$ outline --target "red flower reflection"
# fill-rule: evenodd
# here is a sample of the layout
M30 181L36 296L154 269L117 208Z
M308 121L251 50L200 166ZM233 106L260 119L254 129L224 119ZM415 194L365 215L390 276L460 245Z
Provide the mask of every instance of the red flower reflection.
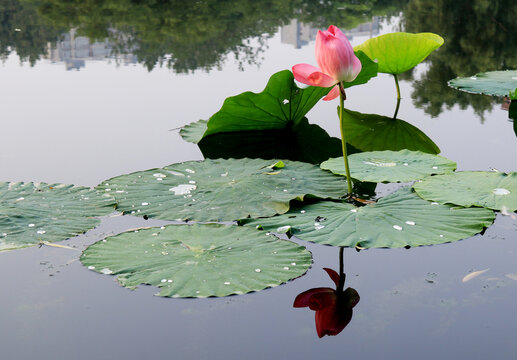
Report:
M352 318L353 308L360 300L359 295L355 289L349 288L343 291L342 289L344 282L344 274L342 274L342 282L340 282L340 275L332 269L324 268L336 285L336 290L329 288L314 288L306 291L298 295L294 302L293 307L308 307L312 310L316 311L315 318L317 333L320 338L326 335L330 335L334 336L338 334L345 328Z

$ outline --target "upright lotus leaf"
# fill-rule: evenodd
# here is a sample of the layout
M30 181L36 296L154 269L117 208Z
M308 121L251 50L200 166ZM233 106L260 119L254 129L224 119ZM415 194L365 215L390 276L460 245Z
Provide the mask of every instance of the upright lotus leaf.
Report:
M456 163L440 156L425 153L418 151L403 150L397 151L391 151L378 151L357 153L349 156L349 161L351 172L351 177L360 181L381 182L406 182L418 180L430 175L441 174L454 171L456 168ZM342 157L338 157L327 160L321 163L320 167L333 173L346 176L344 162Z
M341 139L330 137L326 131L317 125L309 124L305 117L300 124L294 128L289 126L283 129L278 129L234 132L213 134L202 139L198 144L205 158L253 158L272 159L279 158L318 164L330 157L342 155Z
M260 93L246 92L226 99L221 109L208 120L202 120L188 125L181 129L180 134L187 141L197 143L205 136L223 132L233 132L280 129L297 126L306 119L305 116L318 101L329 92L331 88L315 87L311 86L301 89L296 85L292 72L288 70L283 70L272 75L265 89ZM366 83L377 74L378 65L361 51L355 53L362 64L362 70L355 80L344 85L345 88Z
M330 88L312 87L301 89L296 86L293 75L290 70L283 70L272 75L265 89L260 93L246 92L226 99L221 109L208 120L207 129L204 136L221 132L275 129L285 128L288 124L297 125L317 102L330 91Z
M419 196L425 199L442 203L456 204L463 206L479 206L496 210L517 211L517 172L504 173L494 172L476 172L466 171L430 177L414 184L413 187Z
M246 293L276 286L303 275L312 264L311 253L303 247L289 241L279 239L255 230L241 227L210 224L212 225L172 225L123 233L93 244L86 249L80 259L82 263L90 269L105 274L114 274L121 285L133 289L142 283L160 287L160 296L175 297L196 297L223 296Z
M353 111L347 109L343 109L343 127L347 137L347 142L356 148L363 151L374 151L391 150L396 151L404 149L419 151L432 154L437 154L441 151L436 144L420 130L414 126L402 120L375 114L365 114Z
M382 73L387 73L395 75L402 73L409 70L421 62L433 51L443 45L444 39L438 35L431 33L420 33L416 34L400 32L396 32L375 37L367 40L353 49L357 51L363 51L369 58L378 62L378 71Z
M202 138L207 129L207 120L200 120L186 125L180 129L180 135L185 141L197 144Z
M509 119L513 120L514 124L517 122L517 101L512 101L509 106L508 113Z
M373 77L377 76L378 72L378 64L371 59L362 51L356 51L355 53L356 57L360 60L362 66L361 71L356 78L356 79L350 82L344 82L342 87L346 88L367 83Z
M448 85L459 90L471 93L498 96L508 96L512 99L517 99L517 70L506 71L494 71L482 73L469 77L459 77L449 81Z
M324 201L293 209L285 214L266 219L244 220L241 223L268 231L285 232L304 240L326 245L366 248L396 248L438 244L454 241L470 237L481 231L492 223L495 216L493 211L482 208L459 208L426 201L412 192L410 187L405 187L381 199L377 203L355 208L352 204Z
M105 215L114 211L114 200L112 196L95 191L89 188L71 185L38 183L8 182L0 182L0 251L36 245L42 242L56 242L75 236L95 227L101 221L96 216Z
M305 163L292 161L284 161L282 166L272 166L277 161L258 159L209 159L202 161L192 161L170 165L160 169L153 169L120 176L105 181L96 188L114 195L117 201L117 207L121 212L169 220L230 221L247 217L271 216L287 212L291 200L302 199L307 195L323 198L340 198L346 194L346 185L344 179L322 170L317 166Z

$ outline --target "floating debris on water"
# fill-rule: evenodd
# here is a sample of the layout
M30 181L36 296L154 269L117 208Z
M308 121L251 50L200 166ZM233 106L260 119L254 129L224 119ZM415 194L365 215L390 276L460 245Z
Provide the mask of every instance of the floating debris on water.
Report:
M472 272L465 276L462 280L463 283L467 282L471 280L488 271L490 269L488 268L486 269Z

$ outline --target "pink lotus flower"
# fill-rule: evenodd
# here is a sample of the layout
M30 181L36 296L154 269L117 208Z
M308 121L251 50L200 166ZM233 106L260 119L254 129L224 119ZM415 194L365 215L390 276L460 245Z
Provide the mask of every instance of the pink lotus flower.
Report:
M319 68L308 64L297 64L292 67L292 71L296 80L307 85L323 87L328 87L336 85L323 100L331 100L339 96L339 88L336 84L340 82L350 82L354 80L361 71L361 61L355 56L353 48L347 38L341 30L332 24L327 31L318 31L316 39L315 50L316 60Z
M316 311L315 320L317 333L320 338L326 335L334 336L340 333L348 324L352 317L352 309L359 301L360 297L356 290L352 288L348 288L344 291L335 290L330 288L313 288L302 293L297 296L292 307L308 307L312 310ZM335 283L337 288L339 288L339 276L333 269L323 268Z

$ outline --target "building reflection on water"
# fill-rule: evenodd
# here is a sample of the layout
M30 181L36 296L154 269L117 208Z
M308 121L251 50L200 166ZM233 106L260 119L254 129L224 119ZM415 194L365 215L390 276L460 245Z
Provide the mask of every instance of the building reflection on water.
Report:
M46 57L53 63L64 63L67 70L79 70L85 67L86 61L104 61L107 59L114 59L117 64L127 65L138 63L138 58L128 50L123 52L115 51L111 42L107 39L101 42L97 41L92 42L89 38L81 36L76 36L76 31L73 29L68 32L63 34L62 38L53 45L49 42L46 49L48 49Z
M286 25L281 28L281 42L285 44L291 44L298 49L306 45L311 41L315 40L318 29L313 27L309 24L300 23L297 19L293 19L290 24ZM373 16L371 22L361 24L355 28L346 30L347 29L342 29L345 34L350 41L355 37L364 36L372 37L379 34L380 25L379 24L380 21L378 16Z
M111 59L115 60L117 64L126 65L138 63L138 57L132 53L130 49L125 49L121 51L115 48L112 42L107 39L103 41L92 41L87 37L75 35L77 30L73 29L68 32L63 34L60 40L54 44L48 43L47 48L47 53L45 57L53 63L64 63L67 70L79 70L86 66L86 61L104 61L107 59ZM281 42L285 44L291 44L296 48L300 48L306 45L311 41L315 40L318 29L313 27L309 24L305 24L293 19L289 24L281 27ZM371 22L365 23L360 25L355 28L344 31L350 41L357 36L365 36L372 37L379 34L379 16L373 16Z

